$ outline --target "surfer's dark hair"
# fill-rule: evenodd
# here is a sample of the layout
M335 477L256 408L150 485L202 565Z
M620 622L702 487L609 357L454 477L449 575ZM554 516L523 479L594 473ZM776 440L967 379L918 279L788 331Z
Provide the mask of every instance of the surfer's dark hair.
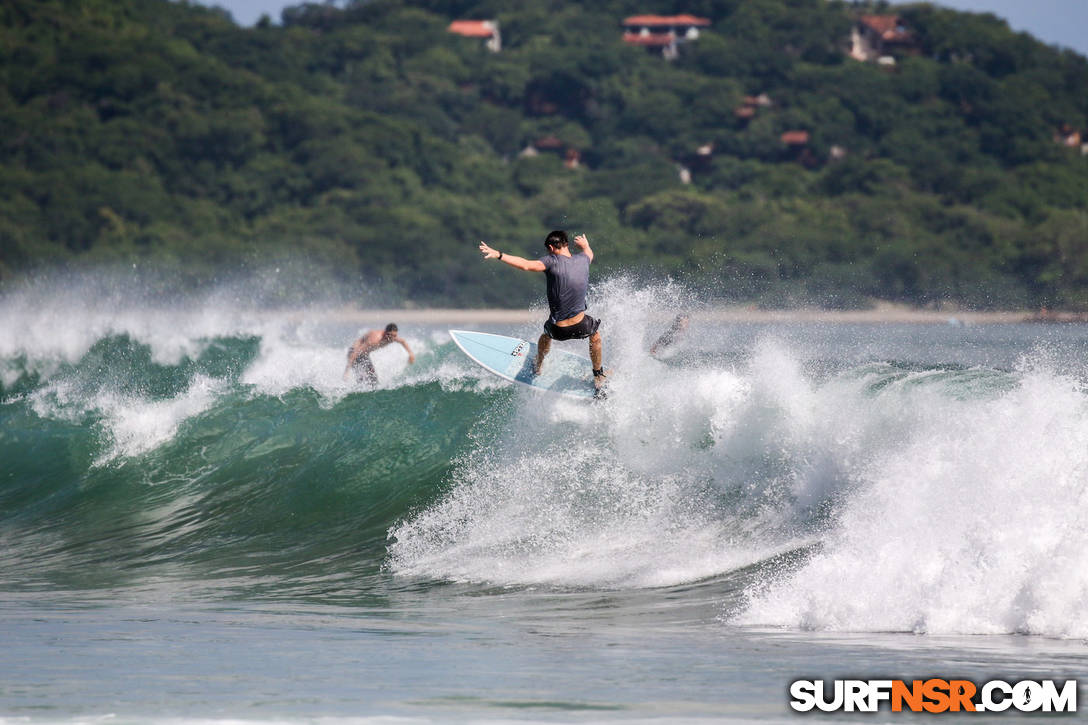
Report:
M389 323L385 328L385 333L393 332L394 333L398 331L398 326L394 323Z
M568 246L568 240L567 233L562 230L554 230L549 233L545 241L545 245L551 247L560 248Z

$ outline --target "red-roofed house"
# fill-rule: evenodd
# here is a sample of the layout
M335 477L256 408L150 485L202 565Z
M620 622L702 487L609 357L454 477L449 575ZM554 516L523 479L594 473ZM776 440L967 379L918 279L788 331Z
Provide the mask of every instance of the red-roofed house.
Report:
M686 14L672 16L642 15L627 17L623 22L624 32L623 39L625 43L645 47L652 50L660 49L665 58L671 60L678 56L678 43L688 42L697 39L701 28L709 27L711 20Z
M810 135L808 131L804 130L793 130L782 133L780 137L782 143L788 146L802 146L807 145L810 139Z
M914 36L904 25L899 17L894 15L861 15L851 32L851 45L850 56L860 61L873 61L888 57L890 53L896 50L908 50L913 49L915 42Z
M486 46L495 53L501 50L501 37L498 21L490 20L455 20L448 26L448 31L465 37L486 39Z
M816 168L820 163L810 146L811 134L806 130L790 130L781 134L780 140L783 145L783 158L791 159L798 162L808 168Z

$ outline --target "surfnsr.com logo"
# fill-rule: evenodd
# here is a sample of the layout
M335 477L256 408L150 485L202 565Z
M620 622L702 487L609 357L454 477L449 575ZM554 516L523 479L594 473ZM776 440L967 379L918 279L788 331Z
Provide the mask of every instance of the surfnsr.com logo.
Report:
M800 712L812 711L877 712L885 702L892 712L1000 712L1008 710L1050 713L1077 712L1077 680L1066 680L1059 686L1055 680L1025 680L1012 683L1000 680L993 680L977 685L969 680L932 678L925 680L803 680L794 681L790 686L791 708Z

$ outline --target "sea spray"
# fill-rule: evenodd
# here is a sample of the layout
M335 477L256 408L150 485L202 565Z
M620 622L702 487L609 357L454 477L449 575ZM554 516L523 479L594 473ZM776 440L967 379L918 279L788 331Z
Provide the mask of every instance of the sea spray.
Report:
M821 549L805 566L751 586L752 604L739 622L851 631L907 631L941 633L1028 633L1078 637L1088 636L1088 617L1082 605L1088 593L1088 419L1088 404L1079 383L1050 369L1021 370L1010 389L998 385L981 398L942 394L957 380L954 376L933 387L884 389L876 397L898 396L907 423L900 427L901 444L885 450L857 472L858 486L845 503Z
M393 529L389 564L394 573L511 585L542 584L615 587L669 586L727 574L811 543L827 524L836 500L854 485L849 462L867 460L873 441L887 442L882 428L859 430L855 403L867 386L862 380L840 381L818 388L807 381L786 347L770 340L761 344L741 370L689 369L639 361L628 368L620 355L610 399L592 407L525 394L518 397L517 422L458 463L451 492L440 502ZM644 364L649 371L642 381L623 379Z
M445 350L436 358L430 337L408 333L418 357L412 384L403 379L406 361L400 350L379 350L374 359L384 383L373 391L342 378L346 350L358 332L359 321L339 319L341 310L318 308L262 309L249 300L231 304L224 294L161 296L91 280L49 289L42 286L8 292L0 302L0 359L4 371L0 399L0 541L3 547L4 579L12 588L129 586L163 577L187 579L215 589L268 581L267 593L309 593L318 579L339 579L379 569L388 525L434 494L488 397L441 389L439 367L459 376L467 367Z
M632 289L623 281L613 281L598 308L603 319L616 321L604 330L606 362L613 369L608 400L592 407L520 391L507 426L457 465L450 493L436 504L392 529L389 568L396 574L496 584L622 587L668 586L726 574L806 543L811 516L794 509L788 441L779 423L807 407L799 392L808 385L785 353L756 356L748 370L671 367L649 357L647 348L668 318L668 290ZM757 374L764 356L785 367L769 372L764 386ZM767 479L767 449L785 453L771 455L777 478ZM797 387L781 395L770 379ZM734 443L750 433L756 437L751 447ZM735 425L765 417L763 426Z
M613 279L594 285L590 308L602 321L611 397L590 405L523 392L479 369L452 345L442 325L400 324L418 356L413 366L397 347L375 353L381 384L372 390L342 379L346 349L365 323L341 310L307 306L274 310L246 302L244 294L155 299L85 295L77 288L7 294L0 302L0 532L6 588L136 588L154 581L187 581L200 592L345 600L375 586L527 587L630 590L697 586L719 594L732 622L827 629L1035 633L1083 637L1085 429L1080 328L757 325L719 323L690 290ZM647 349L679 312L694 312L692 327L667 361L651 357ZM535 340L540 323L495 328ZM586 355L584 340L557 344ZM742 589L749 607L736 614Z

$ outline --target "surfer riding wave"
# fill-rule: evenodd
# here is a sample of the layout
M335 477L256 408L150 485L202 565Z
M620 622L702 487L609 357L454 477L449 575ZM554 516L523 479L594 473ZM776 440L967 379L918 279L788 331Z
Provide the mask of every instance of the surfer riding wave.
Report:
M575 237L574 242L581 252L577 254L571 254L567 232L555 229L546 236L545 244L548 254L536 260L530 260L498 251L481 241L479 247L485 259L496 259L523 271L544 272L547 280L547 296L551 315L544 325L544 333L539 337L534 372L540 374L544 359L549 352L552 340L588 339L595 389L601 393L606 377L602 362L603 344L599 330L600 320L592 317L585 312L589 267L594 258L594 253L584 233Z
M352 345L347 354L347 365L342 378L347 379L351 371L355 372L357 382L366 383L372 386L378 386L378 377L369 353L395 342L403 346L409 357L409 364L414 363L415 357L409 346L398 334L398 328L396 324L390 322L383 331L371 330L366 332Z

